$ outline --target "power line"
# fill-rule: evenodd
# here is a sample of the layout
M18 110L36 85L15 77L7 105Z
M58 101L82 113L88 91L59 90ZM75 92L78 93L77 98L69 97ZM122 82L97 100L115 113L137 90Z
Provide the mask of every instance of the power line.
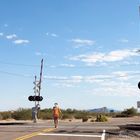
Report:
M97 67L97 68L102 67L104 66L99 64L92 65L94 66L90 65L91 66L86 65L82 66L72 65L73 66L70 65L69 67L68 63L65 67L65 65L60 65L62 64L58 65L45 65L43 66L51 69L57 69L55 68L64 69L81 69L79 68L91 69ZM32 67L40 67L40 65L26 64L16 63L8 62L0 61L0 64L9 65L13 66L17 66ZM132 64L119 64L117 65L116 63L116 66L135 66L140 64L134 64L130 63ZM138 50L137 52L138 54L140 50Z
M52 77L48 76L48 77L46 76L42 79L49 81L83 81L90 80L88 81L101 80L119 78L124 78L128 76L131 76L140 75L140 72L135 72L137 73L129 73L129 74L125 76L124 74L124 76L120 75L113 75L108 77L108 75L106 78L106 75L102 75L102 77L95 77L98 76L99 75L95 75L95 76L94 78L92 74L91 77L92 75L91 79L90 76L86 76L79 79L72 76L70 77L61 77L57 76L59 77L56 76ZM0 70L0 73L9 75L14 76L22 77L27 78L31 78L35 77L33 75L25 74L13 73L5 71Z
M24 74L13 73L9 72L3 71L0 70L0 73L7 74L8 75L21 77L29 78L33 78L33 76Z
M35 65L27 64L13 63L9 62L0 61L0 64L8 65L17 66L21 66L34 67L39 67L39 65Z

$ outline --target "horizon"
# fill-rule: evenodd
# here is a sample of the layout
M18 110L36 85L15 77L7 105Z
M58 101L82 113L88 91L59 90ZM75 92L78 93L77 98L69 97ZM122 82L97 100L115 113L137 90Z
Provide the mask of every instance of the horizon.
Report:
M84 109L70 108L61 108L61 110L67 110L68 109L82 111L87 111L97 109L102 109L103 107L96 107L94 108ZM28 108L18 107L20 108L8 110L0 110L0 112L6 112L11 111L9 112L13 111L16 111L20 109L32 109L30 107ZM118 110L113 108L105 107L105 109L106 108L110 110L119 111L123 111L127 109L128 109L130 108L126 108L123 110ZM41 110L48 109L53 109L53 107L50 107L46 108L41 108ZM134 106L130 107L131 108Z
M35 75L39 80L41 59L43 58L44 62L43 67L43 74L41 94L44 99L40 102L41 108L51 108L55 102L58 102L61 108L66 108L87 109L106 106L118 110L122 110L133 107L137 108L137 101L140 101L140 89L138 89L138 83L140 80L140 64L139 60L140 54L140 17L139 10L140 0L104 0L106 1L98 0L76 0L67 1L63 0L59 1L55 0L46 0L36 1L32 0L28 1L8 0L0 1L0 69L1 105L0 110L12 110L20 108L32 108L35 103L28 100L29 95L34 95L34 90L33 92Z

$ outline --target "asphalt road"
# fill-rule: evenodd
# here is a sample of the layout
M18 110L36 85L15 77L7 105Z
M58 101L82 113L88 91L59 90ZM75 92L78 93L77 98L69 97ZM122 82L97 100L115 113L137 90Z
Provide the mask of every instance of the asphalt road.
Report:
M62 140L63 137L63 140L70 140L68 139L77 140L91 140L89 139L96 140L101 140L101 137L104 129L118 129L117 127L111 126L106 126L105 124L99 125L100 124L93 125L93 123L72 122L60 122L59 124L59 128L55 129L52 121L40 121L42 122L34 123L31 122L15 124L10 123L5 125L6 124L1 124L0 127L0 139L3 140L27 140L25 139L32 140L45 140L47 137L47 140Z
M71 122L67 121L65 122L60 121L59 126L59 128L55 129L52 121L39 121L38 123L26 122L15 122L17 123L12 122L4 123L0 123L0 140L47 140L92 140L104 140L102 139L101 139L103 132L103 130L106 130L107 133L106 134L109 132L119 132L120 130L119 125L121 125L129 122L135 122L132 120L133 121L129 120L127 121L123 119L120 121L115 119L114 121L102 123L90 122L81 123L83 122ZM140 121L139 117L137 122L140 122ZM105 140L108 139L107 137Z

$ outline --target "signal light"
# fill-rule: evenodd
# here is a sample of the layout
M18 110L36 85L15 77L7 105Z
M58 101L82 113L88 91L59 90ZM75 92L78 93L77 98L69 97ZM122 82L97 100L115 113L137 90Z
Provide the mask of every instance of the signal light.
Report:
M138 88L140 89L140 81L138 84Z
M41 96L29 96L28 99L30 101L42 101L43 99L43 97Z
M35 99L37 101L42 101L43 99L43 97L41 96L36 96Z
M35 101L35 96L29 96L28 99L30 101Z

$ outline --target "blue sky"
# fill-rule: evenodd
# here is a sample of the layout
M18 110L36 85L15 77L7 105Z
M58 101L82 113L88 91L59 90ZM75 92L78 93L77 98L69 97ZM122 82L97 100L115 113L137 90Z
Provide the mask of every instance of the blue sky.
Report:
M34 106L34 103L28 101L27 96L34 95L33 88L34 87L33 83L35 74L39 79L40 66L40 62L42 58L44 59L43 76L41 94L45 99L40 103L42 108L52 107L54 102L58 102L61 108L65 108L88 109L101 107L105 106L111 108L122 110L133 106L136 107L136 103L140 98L140 91L137 87L137 85L140 80L140 20L138 6L139 8L140 0L65 0L33 0L27 1L11 0L0 0L0 71L1 103L0 110L12 110L20 107L27 108Z

